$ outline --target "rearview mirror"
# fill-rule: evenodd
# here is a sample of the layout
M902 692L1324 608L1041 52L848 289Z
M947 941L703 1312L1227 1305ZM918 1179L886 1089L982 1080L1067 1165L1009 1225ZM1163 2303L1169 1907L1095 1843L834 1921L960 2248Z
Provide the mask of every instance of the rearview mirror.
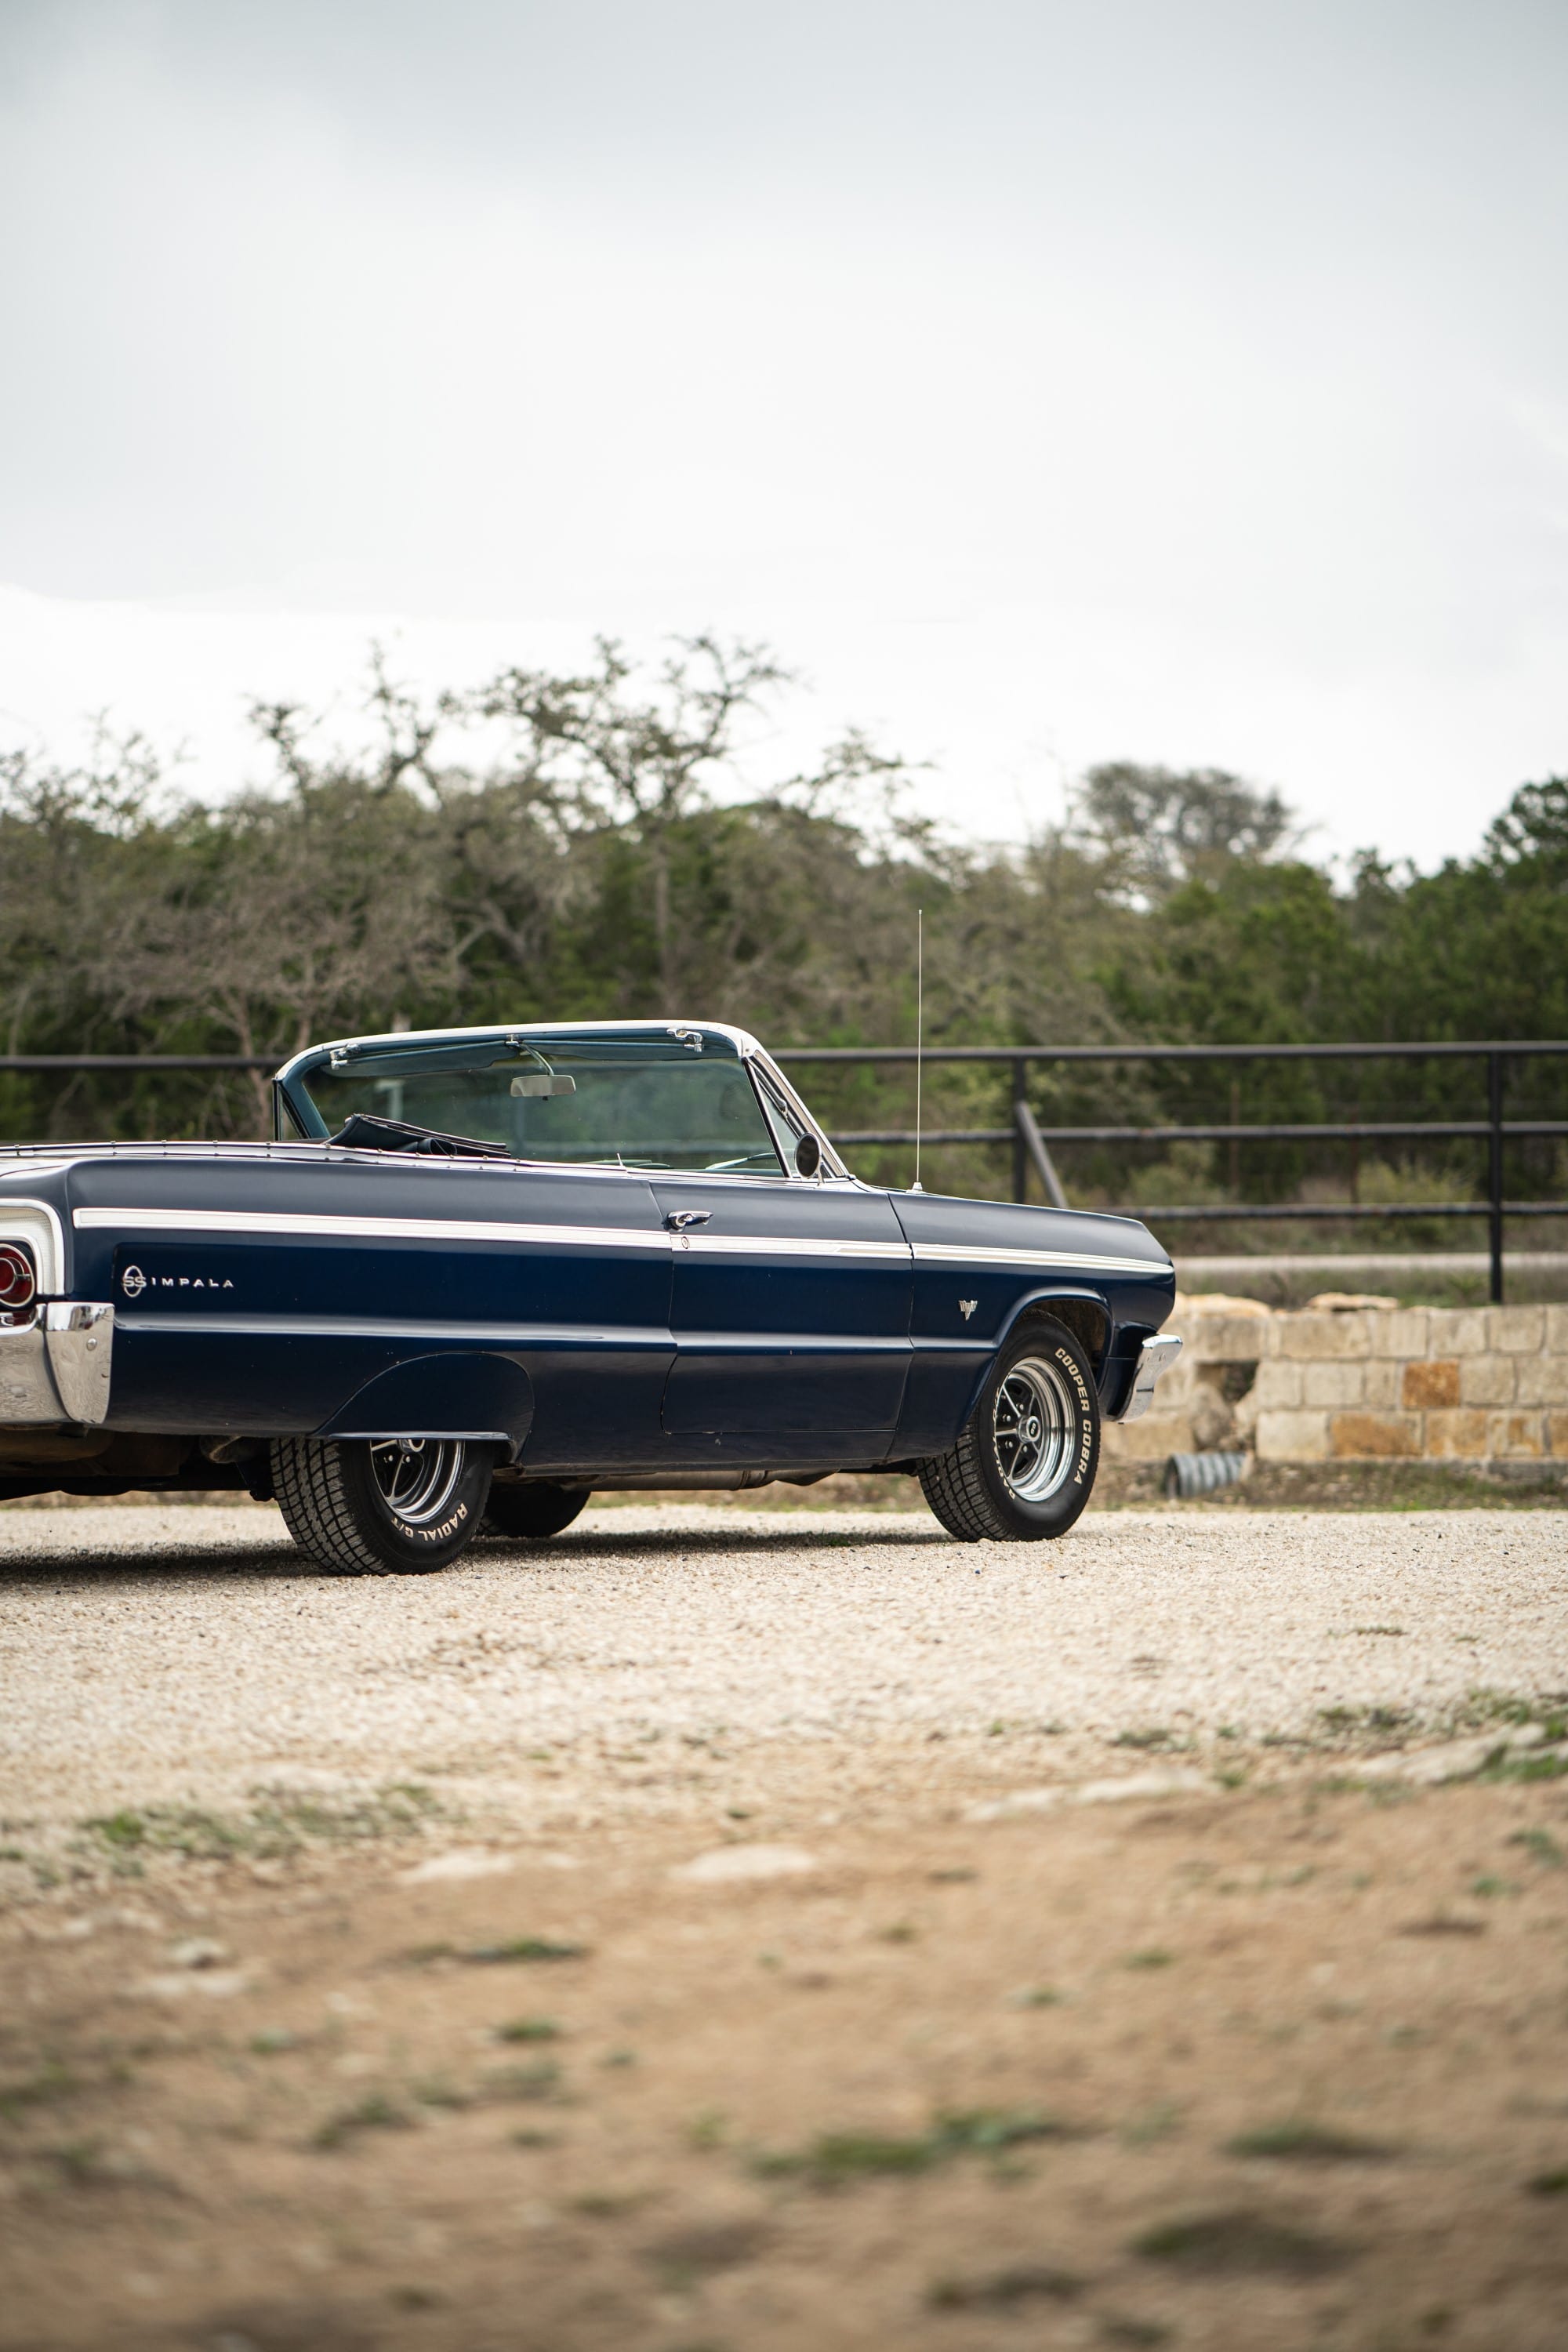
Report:
M510 1082L509 1091L512 1098L536 1098L572 1096L577 1091L575 1078L568 1075L558 1076L546 1073L530 1073L514 1076Z

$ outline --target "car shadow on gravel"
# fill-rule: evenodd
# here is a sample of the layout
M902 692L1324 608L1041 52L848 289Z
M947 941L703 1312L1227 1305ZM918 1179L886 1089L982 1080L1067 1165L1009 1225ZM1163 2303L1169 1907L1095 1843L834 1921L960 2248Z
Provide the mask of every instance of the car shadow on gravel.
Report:
M762 1558L842 1551L954 1548L954 1539L933 1522L912 1526L811 1529L793 1525L701 1526L572 1533L535 1542L481 1538L434 1581L448 1583L476 1570L513 1568L527 1574L635 1559L676 1563L681 1557L750 1554ZM176 1583L249 1580L339 1586L405 1580L346 1577L316 1568L290 1545L276 1542L223 1548L130 1541L122 1550L104 1546L84 1559L82 1545L63 1539L58 1551L37 1550L0 1566L0 1594L34 1592L47 1586L62 1595L112 1588L123 1593L139 1578L145 1589L164 1591Z
M552 1538L532 1542L479 1538L462 1559L468 1562L510 1560L542 1566L550 1561L624 1559L629 1554L655 1558L689 1552L714 1553L895 1549L931 1545L952 1547L956 1540L931 1519L892 1526L883 1524L850 1529L838 1526L815 1529L793 1524L683 1526L656 1528L571 1531Z

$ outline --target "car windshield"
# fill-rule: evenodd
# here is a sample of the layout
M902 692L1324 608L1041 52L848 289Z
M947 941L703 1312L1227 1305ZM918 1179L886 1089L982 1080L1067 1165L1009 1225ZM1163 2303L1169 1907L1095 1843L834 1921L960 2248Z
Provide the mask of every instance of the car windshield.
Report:
M341 1135L352 1120L376 1121L490 1146L527 1160L671 1170L730 1171L777 1176L785 1171L746 1067L730 1039L693 1029L663 1035L539 1035L342 1047L295 1072L289 1089L327 1135ZM374 1130L363 1127L342 1139L374 1144Z

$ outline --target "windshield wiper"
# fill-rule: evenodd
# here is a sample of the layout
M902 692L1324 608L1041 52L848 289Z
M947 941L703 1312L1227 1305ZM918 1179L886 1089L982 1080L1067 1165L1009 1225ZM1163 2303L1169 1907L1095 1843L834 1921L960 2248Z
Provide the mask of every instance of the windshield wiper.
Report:
M506 1147L364 1113L353 1113L340 1130L327 1140L342 1148L449 1158L470 1157L512 1160L518 1156Z

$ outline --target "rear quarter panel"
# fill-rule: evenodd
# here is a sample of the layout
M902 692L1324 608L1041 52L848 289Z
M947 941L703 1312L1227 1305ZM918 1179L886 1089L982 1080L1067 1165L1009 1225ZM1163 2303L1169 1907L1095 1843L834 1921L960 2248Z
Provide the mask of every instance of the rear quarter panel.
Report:
M658 1442L658 1401L671 1356L668 1245L648 1185L633 1178L321 1152L310 1146L258 1150L248 1157L128 1157L79 1161L68 1180L76 1293L114 1302L117 1330L109 1425L139 1432L304 1433L343 1425L341 1413L365 1384L413 1358L492 1351L526 1374L538 1401L530 1450L569 1450L589 1423L606 1463L641 1458Z

